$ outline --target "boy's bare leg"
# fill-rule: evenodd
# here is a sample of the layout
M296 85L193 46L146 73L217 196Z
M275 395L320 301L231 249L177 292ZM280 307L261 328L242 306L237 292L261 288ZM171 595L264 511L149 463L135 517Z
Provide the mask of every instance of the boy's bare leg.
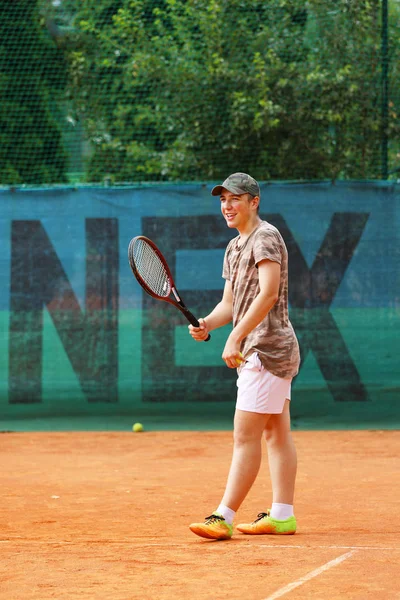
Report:
M232 460L229 473L226 487L222 502L227 507L236 512L246 497L256 478L260 467L262 454L262 447L261 443L263 434L269 421L270 415L236 410L234 421L234 444Z
M297 455L290 427L290 401L286 400L283 413L271 415L266 425L265 432L265 436L267 441L269 468L273 495L272 502L293 505L295 484L297 469Z

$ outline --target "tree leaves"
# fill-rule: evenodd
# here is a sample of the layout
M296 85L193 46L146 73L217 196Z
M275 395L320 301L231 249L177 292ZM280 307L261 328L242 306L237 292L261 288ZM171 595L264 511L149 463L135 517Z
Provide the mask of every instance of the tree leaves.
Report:
M62 0L58 8L62 17L58 33L53 27L55 45L47 48L53 67L42 70L41 89L65 88L72 121L82 123L90 147L85 176L88 181L176 181L219 179L236 170L247 171L259 179L370 179L380 177L382 128L381 83L382 78L380 0L186 0ZM400 100L399 69L400 9L390 2L390 62L389 149L392 162L400 164L399 125ZM61 147L57 151L58 171L34 175L34 179L65 177L65 159ZM41 114L44 137L56 135L57 127L46 111ZM40 0L47 16L58 11L49 0ZM19 168L9 164L6 179L14 178ZM35 40L37 52L44 42ZM30 77L19 79L25 87Z

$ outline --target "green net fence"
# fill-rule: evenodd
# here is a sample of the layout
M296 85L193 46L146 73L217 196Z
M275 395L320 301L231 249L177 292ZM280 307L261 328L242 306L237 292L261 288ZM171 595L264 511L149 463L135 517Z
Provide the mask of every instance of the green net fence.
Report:
M9 185L58 183L216 180L236 170L248 171L261 180L370 179L398 179L400 170L400 0L152 0L19 0L0 4L0 183Z

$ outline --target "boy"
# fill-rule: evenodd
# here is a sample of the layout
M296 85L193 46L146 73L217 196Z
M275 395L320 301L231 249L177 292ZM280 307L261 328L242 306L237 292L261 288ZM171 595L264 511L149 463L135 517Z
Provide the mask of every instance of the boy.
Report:
M290 429L290 403L291 381L298 371L300 358L297 339L288 317L288 255L283 239L276 228L259 217L260 190L257 181L246 173L233 173L222 184L213 188L212 195L220 196L222 213L229 228L236 228L239 234L227 246L223 268L225 284L222 300L209 315L199 321L200 327L189 326L189 332L196 341L204 341L211 331L233 321L233 328L226 342L222 357L228 367L238 369L238 391L234 423L234 449L225 492L217 509L202 523L190 524L191 531L202 537L214 539L228 539L232 537L234 516L250 490L257 476L261 462L261 442L263 434L266 438L273 496L271 509L260 513L253 523L237 525L238 530L247 534L295 534L296 522L293 510L293 502L297 463L297 456Z

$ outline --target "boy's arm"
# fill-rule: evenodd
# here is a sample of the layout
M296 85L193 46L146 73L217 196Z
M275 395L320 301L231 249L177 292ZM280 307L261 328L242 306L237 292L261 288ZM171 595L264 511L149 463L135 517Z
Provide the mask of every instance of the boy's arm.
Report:
M237 368L238 364L236 360L240 354L240 343L251 331L257 327L266 316L278 299L280 282L280 264L271 260L265 259L258 264L260 291L252 303L245 315L232 331L227 340L222 357L229 368Z
M225 325L232 321L232 309L233 303L232 286L230 281L226 280L222 299L208 316L199 319L200 327L196 328L189 324L189 332L196 341L203 341L208 337L209 332Z

